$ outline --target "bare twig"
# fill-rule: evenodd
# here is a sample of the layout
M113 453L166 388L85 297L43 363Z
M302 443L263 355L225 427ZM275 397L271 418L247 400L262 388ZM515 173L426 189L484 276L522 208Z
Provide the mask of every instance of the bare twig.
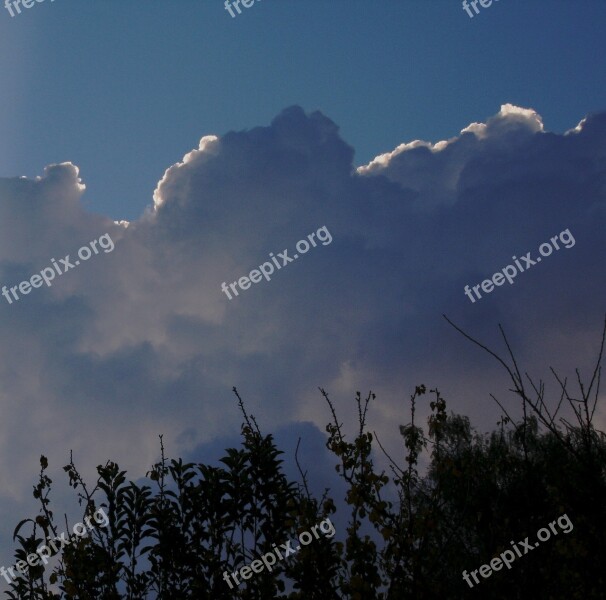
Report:
M302 479L304 487L308 501L311 497L307 480L307 471L303 472L298 458L298 454L301 441L301 437L299 437L298 440L295 452L295 462Z
M390 462L392 466L392 470L396 470L400 473L400 477L404 475L404 472L397 464L387 452L384 448L379 439L378 434L374 431L373 430L373 434L380 448L386 457L387 457Z

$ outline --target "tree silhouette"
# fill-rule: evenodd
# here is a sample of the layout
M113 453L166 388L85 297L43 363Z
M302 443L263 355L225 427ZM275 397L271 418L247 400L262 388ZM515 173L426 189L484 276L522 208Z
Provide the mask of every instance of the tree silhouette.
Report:
M544 385L521 371L502 329L509 362L452 324L456 329L499 361L513 382L512 392L522 407L518 421L494 395L503 413L494 431L480 434L465 415L448 414L440 391L419 384L410 397L410 421L399 428L403 441L402 457L389 456L374 432L367 431L367 414L375 395L356 396L358 427L353 436L346 435L326 390L320 389L330 411L326 445L335 458L337 475L347 484L344 499L313 495L299 460L300 481L289 481L282 468L282 454L271 435L263 435L234 388L243 416L241 448L228 448L218 467L166 459L160 436L160 461L153 465L144 484L133 483L113 461L97 468L98 478L91 490L81 478L72 459L65 469L88 517L102 506L108 515L108 526L95 528L88 537L78 539L58 553L55 565L28 566L11 585L6 597L17 599L230 599L381 600L420 599L604 599L606 546L606 435L594 426L606 325L592 378L585 386L577 370L578 395L571 393L568 381L553 373L561 396L549 404ZM234 585L228 585L224 576L259 558L279 543L293 538L336 513L347 514L347 527L333 538L321 536L292 556ZM47 460L41 456L40 478L33 495L42 503L39 516L20 522L15 531L16 559L22 561L61 529L55 522L49 498L51 487ZM550 539L471 588L461 577L527 538L535 540L537 531L565 514L575 528L568 533L553 533ZM426 428L417 424L417 403L428 401L429 411ZM20 534L24 526L32 526L30 535ZM376 466L379 459L386 463L385 470Z

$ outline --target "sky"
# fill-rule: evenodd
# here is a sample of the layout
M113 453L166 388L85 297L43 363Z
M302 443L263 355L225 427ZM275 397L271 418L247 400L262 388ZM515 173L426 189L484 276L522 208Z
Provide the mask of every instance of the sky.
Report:
M236 386L265 431L275 431L292 452L299 434L319 490L330 478L321 443L329 414L317 387L326 388L347 425L353 426L355 391L377 393L370 422L390 450L403 456L397 426L408 421L407 399L419 383L440 388L450 410L466 414L479 426L489 430L500 416L488 394L495 393L516 414L506 378L496 364L446 324L443 314L486 343L503 351L498 324L504 327L522 365L551 384L550 365L566 375L591 372L605 312L606 118L605 2L499 0L470 19L458 0L260 0L232 19L220 0L141 0L90 2L44 0L14 16L0 6L0 211L0 403L0 564L12 564L10 536L16 523L37 510L31 495L41 453L49 457L60 513L70 497L62 470L70 452L90 480L95 466L111 458L138 478L158 459L158 435L162 433L170 455L205 461L237 440L241 418L231 387Z
M0 60L2 112L0 117L3 145L1 175L40 176L44 165L70 160L79 166L88 189L84 202L90 210L119 219L136 219L148 204L156 184L168 165L174 164L205 135L238 131L269 123L283 108L297 104L310 111L320 110L338 124L345 140L355 148L355 163L361 165L405 140L423 139L435 142L456 135L465 124L492 116L504 102L537 109L553 131L562 132L576 124L585 113L604 108L606 81L591 74L604 72L603 29L606 6L602 1L501 0L470 19L457 0L262 0L232 19L220 0L113 0L93 1L46 0L12 18L5 9L0 20Z

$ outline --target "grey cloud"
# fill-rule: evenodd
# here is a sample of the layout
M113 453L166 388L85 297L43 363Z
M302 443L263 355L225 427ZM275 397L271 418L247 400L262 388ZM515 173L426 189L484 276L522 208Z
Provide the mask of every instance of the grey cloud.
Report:
M450 330L440 316L445 312L472 332L497 343L497 322L503 322L530 368L587 366L604 309L605 274L600 262L604 252L606 113L588 116L577 128L563 135L547 132L537 112L505 106L498 115L441 144L416 143L355 170L352 148L340 138L337 126L321 113L306 114L298 106L287 109L268 126L203 139L201 146L165 172L148 211L126 227L84 210L77 168L70 163L48 167L42 179L0 179L0 283L12 285L105 232L116 242L114 252L98 256L58 279L52 288L39 288L15 305L0 304L0 396L6 409L0 427L4 460L0 466L4 493L16 498L29 493L40 452L61 466L69 448L88 469L109 457L143 472L157 456L157 433L164 433L173 455L238 431L239 415L230 388L236 384L266 430L308 420L322 429L327 416L317 386L330 390L345 419L350 417L354 390L373 388L379 393L372 423L396 444L398 423L407 420L403 400L418 383L438 385L454 409L470 413L488 427L497 419L486 392L501 392L507 384L490 362ZM569 227L576 246L559 252L473 305L463 293L463 285L479 283L506 264ZM231 282L325 224L334 239L330 245L318 247L230 302L220 290L222 281Z

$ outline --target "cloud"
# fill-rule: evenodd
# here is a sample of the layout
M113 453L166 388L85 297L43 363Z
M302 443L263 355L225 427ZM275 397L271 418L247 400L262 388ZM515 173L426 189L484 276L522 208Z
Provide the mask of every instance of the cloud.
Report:
M0 180L0 283L12 286L107 231L115 242L115 251L98 256L10 306L0 297L0 394L2 403L0 480L4 496L15 502L30 493L39 453L45 453L56 467L65 463L69 448L87 471L110 457L139 475L157 458L157 434L164 433L169 454L176 455L238 432L240 417L231 389L235 384L265 431L310 421L322 430L329 414L316 387L326 387L347 424L354 422L353 392L372 388L378 395L370 421L390 445L400 441L396 426L407 421L405 400L419 382L440 387L450 406L488 427L498 419L487 393L507 390L506 382L492 362L454 332L440 316L445 312L473 334L498 344L497 322L503 323L527 368L546 376L546 367L587 367L595 352L604 307L605 275L601 263L604 252L606 113L590 115L563 135L548 132L536 111L505 104L494 118L465 127L459 136L439 143L409 142L356 169L353 149L341 139L337 125L319 112L307 114L299 107L287 108L268 126L202 138L200 146L164 172L147 212L127 225L85 211L81 203L84 187L71 163L47 167L42 178ZM537 255L538 246L569 227L577 244L553 255L472 305L462 287L477 284L527 252ZM230 301L221 291L221 282L233 282L285 248L292 254L296 242L326 225L334 242L316 248Z
M493 153L500 156L513 152L521 145L526 144L533 134L543 132L542 118L533 110L518 107L505 103L497 115L491 118L485 123L472 123L463 129L460 136L433 144L429 142L418 140L400 145L393 151L380 155L368 164L358 168L359 174L370 175L383 174L409 188L413 191L420 207L433 208L438 204L455 204L459 198L458 186L466 168L485 153Z

